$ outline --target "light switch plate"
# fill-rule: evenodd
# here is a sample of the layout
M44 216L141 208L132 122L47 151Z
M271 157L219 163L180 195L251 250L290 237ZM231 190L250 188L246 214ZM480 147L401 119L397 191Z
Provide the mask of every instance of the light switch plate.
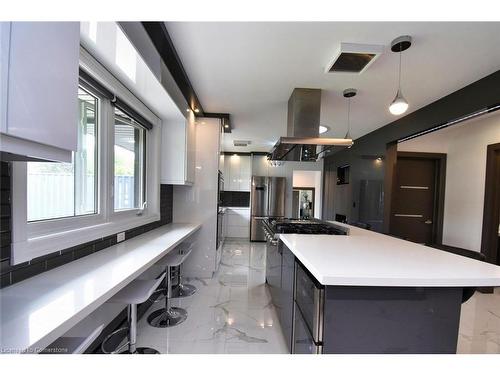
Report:
M118 233L117 236L117 243L120 242L121 242L125 240L125 232L120 232L122 233Z

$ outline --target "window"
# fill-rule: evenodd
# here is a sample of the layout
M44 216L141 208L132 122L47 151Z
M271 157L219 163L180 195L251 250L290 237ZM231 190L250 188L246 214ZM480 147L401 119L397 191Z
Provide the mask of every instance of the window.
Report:
M145 130L132 118L119 109L115 107L114 112L114 207L115 211L137 208L141 208L145 200L144 178L145 152Z
M29 162L27 168L27 222L93 214L97 213L97 136L98 98L80 86L78 92L79 117L78 132L78 151L73 154L73 163Z
M78 138L77 151L73 153L72 163L28 162L13 163L12 174L12 203L16 208L12 214L13 229L12 258L15 264L153 222L159 220L161 121L152 111L85 50L80 49L80 85L78 91Z

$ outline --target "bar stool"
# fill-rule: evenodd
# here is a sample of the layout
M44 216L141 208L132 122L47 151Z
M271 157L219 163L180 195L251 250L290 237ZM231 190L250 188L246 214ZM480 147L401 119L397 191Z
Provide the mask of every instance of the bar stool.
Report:
M177 284L172 292L172 298L181 298L190 296L194 294L197 290L196 286L189 284L182 284L182 263L177 268ZM194 247L194 243L185 243L180 246L184 245L181 251L186 252L186 258L189 256Z
M164 264L166 267L166 274L167 292L165 300L165 307L157 310L153 312L148 316L147 321L152 327L163 328L175 326L183 322L187 319L187 311L183 308L171 306L172 292L172 268L180 266L192 251L184 252L185 246L180 246L168 254L158 263Z
M41 354L83 354L85 351L103 331L104 325L99 325L88 337L68 336L62 336L56 340L42 351Z
M128 305L127 310L127 326L117 329L106 337L102 343L101 348L104 354L160 354L157 350L147 347L136 347L137 329L137 305L143 303L148 300L162 282L165 276L165 271L158 278L151 280L134 280L107 301L111 303L125 303ZM111 338L122 332L127 332L128 341L113 351L106 350L106 345ZM126 351L122 351L125 347L129 347Z

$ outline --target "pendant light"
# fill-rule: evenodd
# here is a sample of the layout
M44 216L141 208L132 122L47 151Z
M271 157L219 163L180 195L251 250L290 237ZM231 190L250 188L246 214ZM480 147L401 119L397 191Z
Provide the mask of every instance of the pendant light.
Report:
M400 36L392 41L391 46L391 50L396 53L399 53L399 65L398 84L398 88L397 93L395 98L392 102L389 107L389 111L394 115L400 115L406 112L409 106L407 101L402 94L401 89L401 60L402 52L408 49L411 45L412 40L410 36Z
M343 91L343 96L348 99L347 123L347 132L344 138L347 139L352 139L352 138L350 134L350 127L351 129L350 122L350 110L351 98L357 95L357 90L353 88L348 88ZM348 148L352 147L352 145L348 147Z

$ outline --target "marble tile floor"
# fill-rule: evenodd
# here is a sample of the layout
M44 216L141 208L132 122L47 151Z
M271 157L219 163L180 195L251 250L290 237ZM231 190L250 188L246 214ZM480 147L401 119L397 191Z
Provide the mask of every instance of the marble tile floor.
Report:
M148 325L146 318L153 311L165 305L163 301L154 304L138 323L138 346L150 346L164 353L191 354L283 354L288 352L270 295L265 284L265 245L261 243L251 243L247 241L227 240L224 245L220 268L212 279L191 279L185 281L197 286L199 292L188 298L172 299L172 305L184 308L188 311L188 319L180 325L164 329L154 328ZM457 353L500 353L500 287L492 294L476 293L462 308Z
M494 294L484 294L477 292L471 297L471 299L462 305L459 334L457 349L457 353L462 354L500 354L500 288L495 288Z
M202 354L229 353L279 354L288 352L270 295L265 284L265 244L246 241L227 240L224 244L221 263L218 271L212 279L188 279L183 281L194 285L199 289L193 296L173 299L172 306L182 307L188 311L188 319L178 326L162 329L149 326L146 317L153 311L164 306L163 300L154 304L138 323L138 346L150 346L164 353L198 353Z

